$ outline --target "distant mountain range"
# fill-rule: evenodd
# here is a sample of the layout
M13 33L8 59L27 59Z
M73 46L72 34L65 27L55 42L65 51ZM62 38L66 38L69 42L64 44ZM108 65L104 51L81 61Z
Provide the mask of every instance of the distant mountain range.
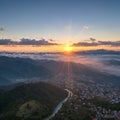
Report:
M47 117L48 116L53 112L53 110L57 104L67 96L67 92L64 90L50 84L46 83L38 82L40 83L32 83L19 85L14 88L10 90L0 90L0 120L34 120L38 119L40 120Z
M114 59L110 58L112 59L104 61L102 62L108 65L120 66L120 60L116 60L113 58Z
M34 60L26 58L19 58L5 57L1 56L0 59L0 84L1 86L19 82L26 82L47 81L55 83L57 82L65 84L67 79L69 78L74 80L74 84L78 78L80 82L81 81L86 81L88 82L92 80L93 81L107 83L105 82L110 82L120 85L117 83L120 83L120 77L111 74L105 73L107 72L102 72L98 70L92 68L92 67L84 65L79 63L67 62L58 61L48 60ZM71 77L73 78L70 78Z
M120 51L118 50L119 51L108 50L102 49L99 49L95 50L87 50L75 52L75 53L80 54L84 54L82 55L87 54L102 54L100 55L105 54L113 54L120 55ZM9 54L7 55L12 54L10 55L19 54L27 54L25 55L30 54L32 55L33 54L38 55L51 54L61 54L61 52L41 52L37 53L33 52L18 52L20 53L12 52L2 51L1 50L0 55L6 54L5 55Z
M43 67L43 66L36 64L33 60L29 59L17 58L12 58L8 57L0 56L0 84L2 85L6 84L10 84L11 83L16 81L14 80L21 79L21 80L24 79L36 78L40 78L44 79L47 78L51 76L51 71L50 71L46 68Z
M106 55L104 54L109 55L113 54L116 55L120 55L120 51L115 51L102 49L97 49L99 50L92 50L84 51L76 52L77 54L86 55L92 55L90 54L98 55L96 54L101 55Z

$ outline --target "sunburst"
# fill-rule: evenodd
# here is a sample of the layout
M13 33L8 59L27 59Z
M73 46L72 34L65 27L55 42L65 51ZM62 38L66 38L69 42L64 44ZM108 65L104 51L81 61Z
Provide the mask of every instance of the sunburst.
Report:
M73 49L71 45L67 44L65 45L63 50L65 51L63 52L70 53L71 53Z

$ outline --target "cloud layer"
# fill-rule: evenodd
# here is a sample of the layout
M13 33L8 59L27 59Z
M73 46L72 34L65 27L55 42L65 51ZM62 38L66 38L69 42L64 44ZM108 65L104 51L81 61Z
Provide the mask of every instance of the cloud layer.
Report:
M92 38L91 38L85 42L72 43L74 44L71 46L77 46L75 47L80 46L87 46L85 47L89 46L87 47L92 46L96 46L103 45L116 46L117 47L118 46L119 48L120 44L120 40L118 41L97 41L96 39Z
M49 40L41 39L41 40L35 40L35 39L27 39L27 38L22 38L22 39L21 38L19 42L14 41L10 39L0 39L0 45L58 45L57 43L53 43L51 40L48 41ZM50 41L50 42L49 42Z
M38 40L34 39L23 38L21 39L19 40L21 41L14 41L10 39L0 39L0 45L60 45L54 41L56 40L51 39L45 40L47 39L42 39ZM120 40L118 41L103 41L99 40L99 41L94 38L90 38L90 39L86 41L86 40L82 42L73 43L72 46L78 47L81 46L89 47L90 46L97 46L104 45L120 47Z

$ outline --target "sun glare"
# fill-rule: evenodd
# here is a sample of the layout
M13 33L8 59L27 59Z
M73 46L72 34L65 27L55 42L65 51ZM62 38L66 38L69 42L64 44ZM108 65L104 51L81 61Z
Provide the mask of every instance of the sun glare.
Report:
M73 49L69 44L66 44L64 48L64 52L69 53L71 53Z

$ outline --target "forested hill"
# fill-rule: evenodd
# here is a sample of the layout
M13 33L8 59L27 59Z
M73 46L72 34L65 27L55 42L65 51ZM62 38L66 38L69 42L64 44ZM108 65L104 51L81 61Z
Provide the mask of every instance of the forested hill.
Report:
M67 92L66 91L62 89L47 83L44 83L40 82L38 83L34 83L24 84L16 87L8 91L0 90L0 119L5 120L13 120L36 119L34 120L38 119L40 120L45 117L52 113L53 110L57 104L67 96Z

